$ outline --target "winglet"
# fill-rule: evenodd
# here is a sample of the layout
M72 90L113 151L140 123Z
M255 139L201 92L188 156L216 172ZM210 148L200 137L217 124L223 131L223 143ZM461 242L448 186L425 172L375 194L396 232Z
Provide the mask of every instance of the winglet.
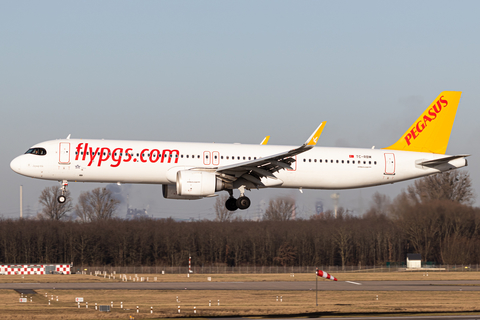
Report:
M314 146L316 145L321 134L325 126L326 122L325 120L324 122L322 122L307 140L304 145Z
M269 140L270 136L266 136L262 141L260 144L261 145L267 145L267 144Z

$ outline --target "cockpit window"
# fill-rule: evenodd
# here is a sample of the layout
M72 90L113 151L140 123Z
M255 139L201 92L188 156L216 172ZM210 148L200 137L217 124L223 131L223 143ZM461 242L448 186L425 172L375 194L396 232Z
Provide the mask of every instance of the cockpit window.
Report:
M27 153L26 151L25 154L29 154L42 155L46 155L47 152L46 151L44 148L32 148L28 150L27 149Z

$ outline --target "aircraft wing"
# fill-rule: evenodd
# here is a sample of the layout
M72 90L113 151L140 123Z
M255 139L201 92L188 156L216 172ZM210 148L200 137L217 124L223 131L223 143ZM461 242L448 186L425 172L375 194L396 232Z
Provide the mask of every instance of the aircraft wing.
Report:
M221 166L217 168L216 172L219 173L219 177L227 181L234 181L241 177L246 179L258 186L263 184L260 179L264 177L276 179L274 173L282 169L292 169L291 164L296 161L294 156L312 149L316 144L325 126L326 121L323 121L307 140L304 144L297 148L273 155L239 163L225 166Z

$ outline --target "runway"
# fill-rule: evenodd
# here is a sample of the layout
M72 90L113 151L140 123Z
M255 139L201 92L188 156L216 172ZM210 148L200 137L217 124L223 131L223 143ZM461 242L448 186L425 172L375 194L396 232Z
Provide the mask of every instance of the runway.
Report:
M30 289L34 290L43 289L74 290L271 290L278 291L283 290L304 291L315 290L316 285L315 281L292 281L286 282L276 281L274 282L123 282L79 283L4 283L0 284L0 289ZM360 282L334 281L318 281L318 290L321 291L480 291L480 280L457 280L455 281L364 281Z

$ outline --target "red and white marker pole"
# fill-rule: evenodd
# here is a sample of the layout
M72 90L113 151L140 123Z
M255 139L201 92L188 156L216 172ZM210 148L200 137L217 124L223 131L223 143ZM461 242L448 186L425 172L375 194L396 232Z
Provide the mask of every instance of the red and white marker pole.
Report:
M191 273L192 273L191 266L191 256L189 256L189 267L188 272Z
M316 271L316 306L318 306L318 277L322 277L323 278L335 281L338 281L337 278L334 277L326 272L322 271L317 268Z

